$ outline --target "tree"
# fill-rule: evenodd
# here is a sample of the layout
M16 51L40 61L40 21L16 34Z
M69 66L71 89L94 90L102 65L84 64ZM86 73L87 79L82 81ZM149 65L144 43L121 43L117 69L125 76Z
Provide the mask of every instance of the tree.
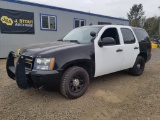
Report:
M148 33L151 37L154 35L158 35L159 27L159 25L160 17L154 16L155 17L148 18L145 23L144 26L144 27Z
M143 5L141 4L138 5L136 4L131 7L133 8L131 8L129 13L127 13L128 18L130 22L130 25L136 27L143 27L143 26L145 22L145 17L144 16L145 12L143 10Z

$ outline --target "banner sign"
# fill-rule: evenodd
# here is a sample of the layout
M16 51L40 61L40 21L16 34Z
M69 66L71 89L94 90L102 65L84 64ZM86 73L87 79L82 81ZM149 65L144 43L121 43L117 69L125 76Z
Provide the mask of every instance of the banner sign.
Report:
M1 33L16 34L33 34L35 33L34 26L34 13L30 12L19 11L6 9L1 9L0 7L0 29Z

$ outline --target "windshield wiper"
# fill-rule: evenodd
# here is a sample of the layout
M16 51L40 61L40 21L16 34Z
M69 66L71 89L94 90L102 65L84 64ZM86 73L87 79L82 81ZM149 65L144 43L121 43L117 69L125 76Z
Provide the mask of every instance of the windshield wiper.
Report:
M68 42L75 42L79 44L81 43L77 40L66 40L60 39L56 41Z
M77 40L68 40L71 42L75 42L79 44L81 43Z
M77 40L62 40L65 42L75 42L79 44L81 43Z
M58 39L60 40L56 40L59 41L63 41L63 39Z

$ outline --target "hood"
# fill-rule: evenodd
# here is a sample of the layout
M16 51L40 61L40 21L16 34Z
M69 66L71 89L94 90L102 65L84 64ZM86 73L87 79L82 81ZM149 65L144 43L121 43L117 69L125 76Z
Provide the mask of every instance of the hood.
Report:
M72 42L66 41L68 42L60 41L57 41L53 42L43 43L30 45L23 48L21 48L20 53L20 54L30 56L37 56L41 54L45 53L49 51L51 53L52 53L59 50L63 50L69 48L83 46L86 44L80 44Z

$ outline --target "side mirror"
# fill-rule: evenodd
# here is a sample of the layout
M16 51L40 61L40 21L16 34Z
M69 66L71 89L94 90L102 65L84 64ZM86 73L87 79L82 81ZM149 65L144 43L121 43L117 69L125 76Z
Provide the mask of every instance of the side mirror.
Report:
M90 35L93 37L96 37L96 33L93 31L91 33L90 31Z
M110 37L106 37L104 38L100 41L98 43L100 47L106 46L109 45L107 46L111 45L115 45L116 44L116 40L115 42L114 38Z

